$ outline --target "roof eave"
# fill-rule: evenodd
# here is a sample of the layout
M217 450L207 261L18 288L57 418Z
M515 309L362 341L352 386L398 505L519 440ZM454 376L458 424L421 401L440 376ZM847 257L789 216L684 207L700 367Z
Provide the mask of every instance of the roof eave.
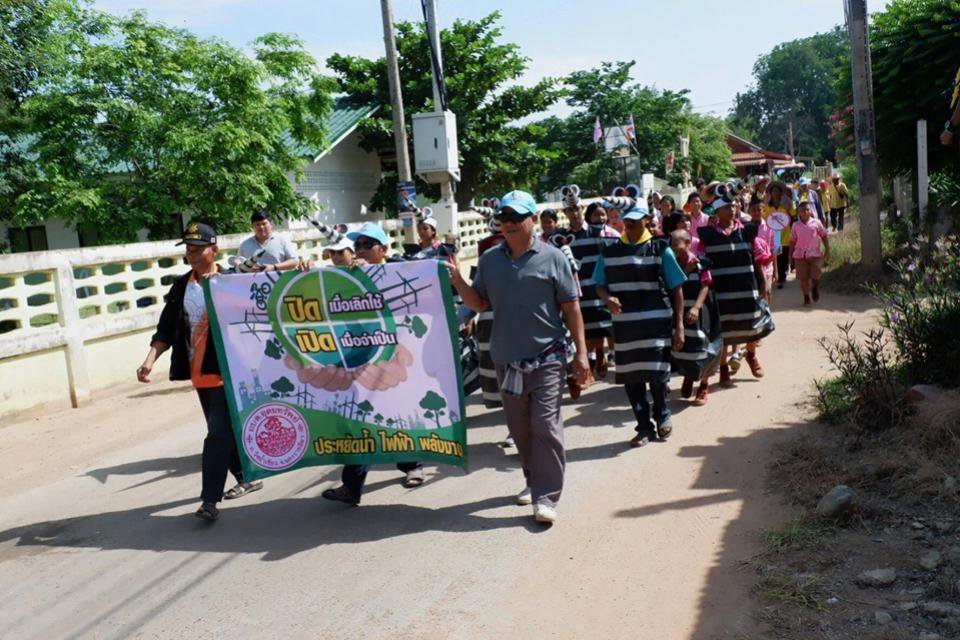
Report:
M375 114L379 109L381 105L377 105L365 115L359 119L338 138L330 143L326 148L313 158L312 162L315 163L324 157L345 139L356 130L361 121Z

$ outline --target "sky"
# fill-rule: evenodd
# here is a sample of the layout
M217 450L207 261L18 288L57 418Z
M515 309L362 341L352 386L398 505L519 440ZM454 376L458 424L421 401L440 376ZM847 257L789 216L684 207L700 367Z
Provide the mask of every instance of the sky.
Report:
M782 42L826 31L843 22L843 0L737 0L731 3L714 0L541 0L437 0L441 27L449 26L455 19L478 19L495 10L502 12L503 40L520 44L522 54L531 60L522 84L531 84L546 76L559 77L572 71L591 68L603 61L634 60L633 80L662 89L687 89L695 111L725 116L737 92L748 87L755 59ZM144 9L150 17L201 35L218 37L243 48L261 34L274 31L299 35L324 70L323 62L332 52L378 58L385 53L379 0L94 0L95 7L115 14ZM393 0L394 20L423 20L419 0ZM870 11L882 9L883 0L869 0ZM551 112L563 115L568 109L558 105Z

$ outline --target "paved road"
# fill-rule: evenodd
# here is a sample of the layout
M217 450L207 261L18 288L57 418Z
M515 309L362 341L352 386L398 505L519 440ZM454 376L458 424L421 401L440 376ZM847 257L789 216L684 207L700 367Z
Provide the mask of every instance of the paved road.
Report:
M442 467L428 467L428 482L416 491L401 488L397 471L385 466L372 473L362 507L348 508L318 498L337 479L333 468L302 470L267 480L265 490L225 506L220 521L211 527L191 516L199 489L199 452L203 431L197 399L189 388L168 383L122 388L82 409L64 411L0 428L0 637L18 640L64 638L476 638L505 637L706 639L741 637L754 631L746 598L751 575L737 565L758 550L757 531L781 513L763 488L763 471L771 446L801 428L809 412L800 404L827 366L814 340L842 320L864 316L869 302L860 298L829 298L815 311L800 310L783 298L775 303L778 330L761 348L767 376L759 382L741 374L736 389L715 392L706 407L697 409L674 397L675 434L669 442L633 451L624 444L631 436L631 417L621 389L603 383L564 408L569 465L559 524L544 530L511 501L522 482L515 457L496 446L505 433L500 413L469 402L471 472Z

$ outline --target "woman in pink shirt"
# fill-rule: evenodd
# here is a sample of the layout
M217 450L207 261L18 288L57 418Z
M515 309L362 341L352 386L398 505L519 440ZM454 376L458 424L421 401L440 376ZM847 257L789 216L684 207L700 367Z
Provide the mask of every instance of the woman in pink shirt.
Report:
M697 237L697 229L702 226L709 224L710 217L702 211L703 202L701 196L696 192L692 192L687 199L687 206L690 216L690 232L693 237Z
M796 270L797 278L800 282L804 298L804 305L811 305L811 288L813 302L819 301L819 285L821 274L821 261L829 259L829 242L827 232L823 225L813 214L812 204L808 201L800 202L798 209L799 220L793 224L791 232L791 262ZM824 249L821 253L821 242Z

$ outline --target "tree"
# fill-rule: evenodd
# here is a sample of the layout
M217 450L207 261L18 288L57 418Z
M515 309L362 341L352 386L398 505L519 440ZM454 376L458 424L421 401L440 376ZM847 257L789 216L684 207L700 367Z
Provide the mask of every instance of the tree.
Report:
M271 384L271 388L275 391L274 397L287 397L295 391L295 386L287 377L283 376L276 380Z
M425 410L424 416L435 421L437 428L440 427L439 421L441 416L444 415L447 404L444 398L438 394L432 391L428 391L418 405Z
M711 178L725 178L732 173L729 150L725 150L725 129L722 124L693 113L686 91L663 91L633 83L629 75L636 61L604 62L598 67L571 73L564 80L567 90L566 103L576 110L566 118L548 118L540 123L544 133L544 144L556 157L548 169L545 190L552 190L563 183L577 183L586 194L606 193L612 184L620 181L618 167L608 154L598 151L591 139L595 118L599 116L603 126L624 125L633 116L636 132L635 151L642 171L663 174L665 156L672 150L677 150L679 137L684 134L691 137L691 166L701 167L702 173Z
M516 121L545 110L560 96L553 79L544 79L531 88L510 84L521 77L528 65L517 44L501 42L500 13L494 12L478 21L459 20L440 33L445 78L450 107L457 117L458 144L461 157L461 178L456 197L459 205L464 208L479 193L499 193L508 188L532 188L546 166L549 155L537 145L537 124L519 125ZM342 90L357 99L375 102L382 106L374 117L366 119L359 127L363 146L369 150L393 150L392 116L384 57L375 60L336 54L327 59L327 65L335 74ZM409 114L433 110L429 48L424 24L400 22L395 26L404 108ZM396 173L387 173L371 206L390 212L396 212ZM420 184L417 189L436 196L436 189Z
M878 161L882 172L888 175L916 172L916 120L926 119L928 123L928 160L931 173L948 172L955 176L960 168L955 148L942 147L938 140L947 111L954 78L960 63L960 5L956 1L944 2L937 0L893 0L883 11L873 14L870 39ZM849 58L837 84L839 97L836 111L841 114L837 127L840 138L852 154L853 123Z
M369 413L374 411L374 406L367 400L365 400L360 403L356 405L356 409L357 413L361 414L361 421L366 421L366 417Z
M253 59L219 40L199 38L185 31L150 22L141 12L119 17L80 8L76 1L30 0L50 22L49 31L70 46L50 45L53 72L28 77L19 109L24 125L18 128L4 124L3 133L35 163L37 170L0 193L0 214L16 225L37 223L51 215L95 227L103 241L131 241L142 227L157 237L180 233L169 214L186 211L226 232L245 229L250 211L263 207L294 217L308 211L310 202L296 193L288 176L302 174L298 145L318 147L324 143L323 119L332 105L332 81L315 74L315 62L296 38L268 33L253 43ZM1 41L13 40L13 48L24 46L22 33L4 31Z
M378 426L384 423L384 417L382 414L378 413L373 417L373 419L374 423L378 425Z
M746 91L737 94L728 121L732 130L766 148L777 151L790 151L789 131L792 123L794 154L811 156L818 160L834 160L835 149L829 138L829 117L836 102L835 83L843 65L849 61L849 46L845 33L837 26L831 31L777 45L772 51L759 57L753 68L754 83Z

